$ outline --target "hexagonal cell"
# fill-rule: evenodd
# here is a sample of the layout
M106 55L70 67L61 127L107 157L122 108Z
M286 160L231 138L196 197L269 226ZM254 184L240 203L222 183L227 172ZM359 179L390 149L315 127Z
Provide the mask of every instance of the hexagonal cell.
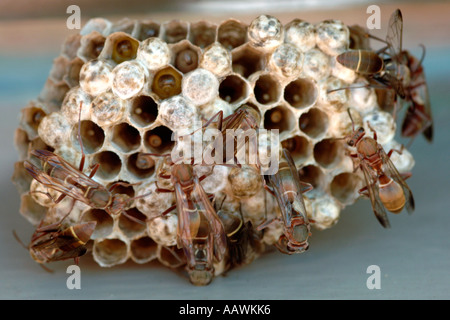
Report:
M197 46L201 48L205 48L211 44L215 41L216 34L216 30L217 26L213 24L206 21L199 21L201 22L191 23L190 28L190 34L189 38L190 42Z
M157 72L154 77L151 88L154 93L157 94L160 99L166 99L173 96L177 95L181 93L182 75L176 70L173 67L169 66L162 69Z
M138 159L138 157L139 153L135 153L130 156L129 157L127 161L127 167L128 171L138 178L141 179L146 179L150 177L154 174L155 170L155 164L156 164L152 157L148 156L145 157L145 161L143 164L141 159Z
M309 157L309 156L311 152L311 148L310 143L307 138L298 135L293 137L286 140L282 141L282 147L287 149L291 154L293 158L296 163L301 162Z
M239 74L245 78L247 78L254 73L264 69L265 64L264 59L260 52L249 45L245 45L245 46L236 51L232 51L232 69L234 72Z
M258 102L265 105L274 103L278 101L280 96L281 90L278 81L274 77L269 74L261 75L255 83L254 90L255 97Z
M118 155L111 151L104 151L95 155L93 161L94 163L98 163L100 165L98 170L96 174L101 178L107 180L111 180L118 175L121 169L122 164L120 159Z
M219 95L221 99L231 104L237 104L244 100L248 97L249 93L249 85L246 80L242 78L238 75L229 75L220 83L219 90Z
M167 150L172 148L174 144L174 141L172 141L172 130L164 126L160 126L146 132L144 136L144 142L145 146L155 153L162 153Z
M129 35L123 32L115 32L108 36L105 42L105 47L102 53L101 52L101 57L105 59L112 59L115 63L119 64L125 61L128 61L136 58L137 50L139 46L139 42L133 38Z
M121 213L119 220L119 227L124 234L129 238L132 238L142 233L146 230L146 226L130 219L127 215L132 217L145 223L147 217L136 208L132 208L126 211L127 216Z
M29 143L30 141L28 137L28 135L26 131L19 128L18 127L15 131L14 136L14 144L19 155L19 159L24 161L28 154Z
M179 71L183 73L187 73L197 68L199 63L199 56L201 55L201 51L196 47L192 45L189 41L186 40L172 47L172 55L173 59L172 63Z
M109 183L107 186L108 190L112 188L111 192L113 195L116 194L122 194L126 195L130 198L134 198L135 193L134 189L132 185L125 181L114 181L116 182Z
M284 90L284 99L292 106L299 109L307 107L313 105L316 101L318 97L318 92L316 84L312 81L307 79L299 78L287 84Z
M123 32L131 35L135 27L136 21L132 20L128 18L124 18L119 21L115 23L111 26L110 32L112 33L119 32Z
M22 215L31 223L36 226L45 216L47 212L47 208L40 205L36 202L35 201L30 194L23 194L21 198L21 205L19 210Z
M28 153L29 153L34 150L46 150L51 152L55 151L53 150L55 149L49 146L39 137L35 138L36 139L31 140L28 146Z
M113 144L117 146L121 150L126 153L136 149L140 146L141 141L141 137L139 131L135 128L127 123L122 123L115 126L112 131L113 132L112 139Z
M67 57L71 60L76 58L77 52L81 45L81 40L82 36L79 34L72 34L65 39L63 45L62 44L61 54Z
M158 37L160 30L160 24L156 22L150 21L142 21L144 22L140 22L140 27L139 31L137 35L137 40L142 41L152 37Z
M79 85L80 73L82 67L84 63L82 59L76 58L69 63L68 70L63 79L68 85L71 88L75 87Z
M127 260L128 250L126 243L119 239L105 239L94 243L93 254L95 259L101 266L108 267L123 263Z
M332 181L330 185L331 193L337 200L344 204L350 204L354 202L359 196L358 190L362 187L362 182L361 178L357 174L345 172L335 176Z
M179 249L175 246L170 247L160 246L158 248L158 259L161 263L167 267L172 268L178 268L182 266L186 263L186 259L183 251L181 248Z
M344 148L342 140L330 139L324 139L316 144L314 147L314 157L317 163L321 166L325 168L330 168L338 164L342 160Z
M81 121L80 127L80 131L81 141L83 145L83 149L86 154L96 153L103 145L105 137L104 131L97 124L92 121L88 120L83 120L85 121ZM73 126L72 135L73 143L79 148L81 148L79 143L78 136L78 124Z
M157 244L149 237L146 236L132 241L130 247L133 260L138 263L145 263L157 258Z
M59 111L61 107L63 101L67 93L70 89L68 85L64 82L55 83L55 82L48 78L39 96L38 100L44 103L48 107L49 111Z
M69 62L69 60L65 57L61 55L53 60L53 64L51 69L49 73L49 77L55 82L62 81L63 77L66 73Z
M162 36L161 36L164 41L169 44L174 43L176 43L187 38L188 29L188 25L186 22L178 20L173 20L162 24L162 28L163 26Z
M134 98L132 102L131 111L130 110L131 119L138 125L142 127L148 126L153 123L156 119L158 115L158 105L151 96L142 95Z
M112 217L104 210L98 209L91 209L86 211L81 218L81 221L84 222L94 221L97 223L95 229L94 233L92 234L91 239L101 239L106 237L112 233L113 229L114 221Z
M231 50L240 46L246 42L247 34L247 30L248 26L238 21L233 19L229 19L221 24L218 29L218 39L217 37L218 42L222 44L226 49Z
M33 179L26 169L25 168L23 164L23 162L16 162L14 165L14 170L13 174L11 178L12 181L19 193L20 194L22 194L29 191L30 190L30 186Z
M270 130L274 129L278 129L280 134L284 132L290 132L294 128L295 124L295 117L291 110L284 106L278 106L267 111L264 115L264 128Z
M21 110L21 125L26 129L30 129L35 134L37 134L38 127L41 121L46 115L46 114L41 108L35 107L28 107L30 108L25 108Z
M328 128L328 118L327 114L320 110L316 108L312 108L307 112L302 114L299 120L299 125L301 130L309 136L313 138L317 138L326 132Z
M85 61L89 61L98 58L102 51L104 47L106 39L103 35L96 31L94 31L86 35L81 38L81 45L77 53L80 58Z
M302 167L298 170L300 179L304 182L309 183L313 186L313 190L312 190L307 193L304 194L306 195L312 195L316 193L315 188L318 193L320 188L321 189L323 185L324 175L323 171L318 167L313 165L310 165Z

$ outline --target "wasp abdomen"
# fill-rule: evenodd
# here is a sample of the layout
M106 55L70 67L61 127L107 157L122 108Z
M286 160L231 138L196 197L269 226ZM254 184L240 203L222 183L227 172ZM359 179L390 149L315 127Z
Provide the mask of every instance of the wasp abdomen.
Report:
M403 208L406 202L404 193L400 185L395 181L384 176L388 181L384 181L383 176L380 177L379 192L380 200L384 205L386 209L393 213L399 213Z
M337 61L344 66L357 72L361 74L375 74L380 72L383 70L384 66L383 60L374 52L365 50L357 50L353 51L347 51L337 56Z

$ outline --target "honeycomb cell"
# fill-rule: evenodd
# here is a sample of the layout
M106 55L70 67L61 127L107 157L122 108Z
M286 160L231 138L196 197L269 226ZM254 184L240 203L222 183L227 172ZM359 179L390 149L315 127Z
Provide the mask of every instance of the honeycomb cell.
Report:
M79 49L81 45L81 40L82 36L79 34L72 34L67 37L64 41L63 45L62 46L61 55L65 56L70 60L74 60L77 56L77 52Z
M139 46L139 42L135 39L123 32L117 32L110 35L107 40L110 46L109 50L112 50L108 55L115 63L119 64L123 62L135 59L137 55L137 51Z
M182 88L183 96L190 100L191 103L195 106L199 106L204 105L214 100L217 96L219 88L219 82L215 75L211 72L204 69L199 68L195 70L184 76L182 83Z
M140 146L141 141L141 137L139 131L135 128L127 123L122 123L115 126L112 131L112 143L116 146L122 151L126 153L136 149Z
M293 158L296 163L301 162L308 158L310 155L311 151L311 147L310 143L307 138L297 135L293 137L285 140L281 143L283 148L286 148L291 154Z
M154 93L157 94L160 99L166 99L176 95L180 94L181 92L182 75L177 71L173 68L169 66L157 72L154 77L151 88Z
M156 22L150 21L142 21L144 22L140 22L140 26L137 38L139 41L143 41L149 38L156 37L158 37L160 30L160 24Z
M312 108L307 112L302 114L299 120L299 125L301 130L306 134L312 138L318 138L327 131L328 127L328 118L327 114L317 108Z
M125 101L115 96L112 92L108 91L96 97L92 102L92 115L91 113L92 119L96 123L101 126L109 126L114 124L120 122L124 115L126 106Z
M135 27L136 23L137 22L128 18L124 18L113 24L110 29L110 33L121 32L123 32L131 35Z
M211 23L204 21L199 21L201 22L191 23L190 28L190 33L189 38L190 42L199 47L204 48L210 45L215 41L216 33L217 26Z
M80 41L81 45L77 53L78 57L84 61L87 62L91 60L97 59L104 48L106 39L103 35L98 32L94 31L82 37Z
M172 148L174 144L174 141L172 141L172 130L164 126L160 126L146 132L144 136L144 145L148 148L154 153L162 154L165 151Z
M349 204L355 201L359 196L358 191L362 186L362 181L360 177L356 174L345 172L335 176L332 181L330 185L331 192L332 196L336 198L339 201L344 204Z
M46 115L46 113L41 108L32 106L27 108L22 109L21 114L21 118L20 120L21 126L27 133L29 137L29 138L33 138L37 136L38 127L42 120Z
M21 205L19 211L28 221L34 225L38 225L40 222L45 216L47 212L47 208L42 206L35 201L30 194L23 194L21 197Z
M48 107L49 111L58 111L60 108L65 96L70 89L66 83L62 82L56 83L48 78L39 96L38 100L43 103Z
M238 50L232 52L232 69L235 73L239 74L245 78L249 78L253 74L259 71L264 69L265 65L264 59L260 52L248 45L246 45Z
M80 81L80 73L82 66L83 68L84 63L81 59L77 58L74 58L69 64L67 73L64 75L63 79L71 89L72 88L77 87Z
M107 184L107 188L110 189L113 185L114 187L111 191L112 194L121 194L126 195L130 198L133 198L135 194L135 192L133 187L134 186L127 183L129 182L123 181L118 181Z
M80 134L84 152L87 154L91 154L96 152L102 147L104 142L105 136L103 129L98 126L97 124L92 121L88 120L83 120L85 121L81 121L80 128ZM78 137L78 124L73 126L72 133L72 138L75 145L80 148Z
M280 21L276 18L272 16L268 15L260 15L250 23L247 31L248 33L248 40L253 46L262 48L267 50L272 49L276 47L282 43L284 39L284 29Z
M131 220L127 215L132 217L136 219L145 223L146 216L137 209L136 208L132 208L126 211L126 215L121 214L119 218L119 227L122 232L129 238L133 238L139 235L144 232L146 228L145 224L141 224L136 221Z
M103 239L94 243L93 252L94 259L103 267L109 267L123 263L127 260L128 256L128 249L127 244L123 241L119 239Z
M83 65L80 71L80 86L84 92L92 96L97 96L102 93L110 89L113 78L112 71L112 66L108 62L101 60L95 59L88 62Z
M145 127L153 123L156 119L158 115L158 106L152 97L145 95L141 95L134 98L132 102L130 113L131 118L135 124L141 127Z
M313 186L313 190L309 191L311 192L306 193L307 196L314 194L316 190L320 189L323 185L324 175L323 171L318 167L314 165L308 165L298 169L300 179L304 182L309 183Z
M127 167L128 171L136 177L140 179L146 179L150 177L154 174L155 170L155 162L152 157L148 156L146 156L144 161L138 157L140 153L135 153L128 157L127 163Z
M96 221L96 226L94 232L91 237L93 240L97 239L101 239L107 237L111 234L113 230L114 222L113 218L104 210L98 209L91 209L86 211L81 218L82 223L83 222Z
M153 260L157 258L157 250L158 246L155 241L154 241L149 237L145 236L138 239L132 241L130 246L131 254L133 260L138 263L146 263Z
M182 96L178 95L170 98L161 102L159 111L160 119L162 124L179 133L183 130L187 129L191 127L195 124L198 119L197 114L197 108L187 99Z
M331 139L324 139L316 144L314 147L314 157L317 163L321 166L325 168L330 168L338 164L341 160L343 156L343 152L344 148L343 144L341 140Z
M26 131L19 128L18 127L15 131L14 136L14 144L19 155L19 160L24 160L27 158L28 154L29 143L30 141L26 132Z
M180 267L186 264L186 259L183 250L176 247L177 246L167 247L163 246L159 246L157 255L158 259L164 266L175 269Z
M300 19L294 19L285 26L285 42L294 45L299 48L301 52L305 52L315 47L316 41L315 29L314 25L308 22L304 21Z
M41 139L48 145L54 148L58 148L68 140L70 136L71 127L67 120L64 116L57 112L53 112L42 119L42 120L38 128L38 134Z
M30 186L33 179L26 169L25 168L22 161L14 163L14 171L11 179L16 188L21 195L30 190Z
M295 124L295 117L293 113L287 107L283 106L278 106L267 111L264 116L264 128L270 130L274 129L278 129L280 134L284 132L290 132L294 128Z
M331 68L330 57L318 49L312 49L305 53L304 60L303 69L303 73L309 77L313 78L315 81L319 81L329 76L331 72Z
M100 165L96 175L97 176L105 180L111 180L118 175L121 169L122 164L120 159L118 155L111 151L102 151L102 152L95 154L93 162Z
M31 151L36 150L46 150L52 152L54 151L54 148L51 147L46 144L41 138L37 137L29 142L28 151L28 155Z
M83 28L79 31L81 35L86 35L95 32L102 34L108 34L112 24L109 20L103 18L97 17L99 18L94 18L87 21Z
M348 49L349 43L349 37L350 33L348 28L345 24L338 20L334 20L326 20L321 22L316 25L316 41L317 45L322 51L331 56L335 56L343 52Z
M191 48L186 48L176 53L174 65L177 69L183 73L187 73L197 68L199 59L198 54L195 49Z
M56 82L62 81L65 74L66 74L69 62L69 60L65 57L61 55L53 60L53 64L51 69L49 73L49 78Z
M274 77L269 74L264 74L259 77L254 86L254 93L256 100L263 105L267 105L278 102L281 92L281 90L278 81Z
M188 28L188 24L185 22L178 20L173 20L162 24L164 30L162 34L162 38L166 43L171 44L176 43L187 38Z
M308 107L314 104L318 97L318 92L316 84L312 81L308 79L304 78L298 78L287 85L284 90L284 98L289 104L295 108L300 109Z
M302 70L303 64L303 60L304 56L301 52L294 44L284 43L277 47L270 57L269 64L276 72L288 78L298 76Z
M395 137L396 124L393 117L390 113L382 111L378 111L376 112L370 112L364 116L363 121L364 127L366 131L366 135L372 137L373 135L371 128L376 131L377 136L377 142L383 145L391 141Z
M232 168L228 176L229 183L231 184L231 188L233 193L235 197L240 198L245 198L253 196L262 188L262 177L257 170L252 166L247 164L243 164L241 168Z
M220 77L227 75L231 70L231 53L227 50L219 43L215 42L204 50L203 55L200 60L200 67L210 71Z
M220 83L219 90L219 95L221 99L231 104L238 104L247 98L249 94L249 84L241 76L237 75L229 75Z
M113 69L112 74L113 79L112 82L112 90L115 95L122 99L128 99L134 96L139 93L144 86L146 79L146 72L142 66L138 62L132 61L134 62L125 61Z
M244 24L238 21L233 19L229 19L221 24L218 29L218 36L217 38L218 42L222 44L226 49L231 50L240 46L246 42L247 36L247 25Z

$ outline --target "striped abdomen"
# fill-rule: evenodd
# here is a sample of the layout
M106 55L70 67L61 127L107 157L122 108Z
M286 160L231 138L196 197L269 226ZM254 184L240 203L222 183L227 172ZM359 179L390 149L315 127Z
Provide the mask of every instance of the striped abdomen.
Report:
M339 63L348 68L353 70L358 73L362 74L366 74L370 75L378 73L382 71L384 67L383 59L380 58L375 52L367 50L355 50L351 51L347 51L337 56L336 58Z

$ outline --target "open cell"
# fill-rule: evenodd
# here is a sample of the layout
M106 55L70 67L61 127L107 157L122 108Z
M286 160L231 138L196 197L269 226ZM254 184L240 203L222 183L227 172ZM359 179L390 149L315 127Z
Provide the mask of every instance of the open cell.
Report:
M270 75L261 75L256 82L254 88L254 93L256 100L260 103L265 105L277 102L280 96L280 88L278 82Z
M154 174L155 170L155 160L151 156L139 157L139 153L135 153L128 157L127 164L128 171L138 178L141 179L145 179L150 177Z
M190 27L190 33L189 40L195 45L201 48L205 48L211 44L215 41L216 33L216 25L209 23L205 21L200 21L202 22L192 23Z
M157 246L156 242L149 237L146 236L132 241L130 247L132 256L135 261L139 263L145 263L150 261L156 258L157 254Z
M264 59L260 52L250 46L246 46L241 49L232 53L232 69L235 73L239 74L245 78L247 78L251 75L263 69L264 67Z
M113 130L112 142L121 150L124 152L129 152L136 149L140 146L141 142L141 137L139 131L135 128L127 123L122 123L115 126Z
M121 169L122 164L120 159L118 155L111 151L104 151L95 155L93 162L99 164L99 168L96 175L103 179L107 180L111 180L116 177L119 173Z
M46 115L46 114L41 108L35 107L30 107L22 110L22 120L23 124L33 130L36 134L41 121Z
M278 129L280 134L283 132L288 132L292 130L295 125L295 117L291 111L286 107L282 106L278 106L267 111L264 116L264 128L269 130Z
M157 153L161 153L173 147L174 143L172 140L172 130L164 126L159 126L154 129L150 130L145 133L144 140L145 145L153 152Z
M135 98L132 103L131 112L131 119L138 125L142 127L148 126L153 123L156 119L158 115L158 105L151 96L142 95Z
M95 153L97 151L102 147L104 142L105 136L103 129L96 124L92 121L88 120L83 120L85 121L81 121L80 128L80 135L83 146L83 151L87 154ZM79 147L78 136L78 123L73 127L73 131L72 137L74 141L75 145Z
M140 28L138 36L137 35L138 40L143 41L149 38L158 36L160 31L160 25L155 22L149 21L147 22L141 22L140 24Z
M349 204L355 200L359 195L358 191L361 187L361 179L358 175L348 172L344 172L334 177L330 185L331 193L337 200L344 204Z
M166 99L173 96L177 95L181 93L182 75L176 70L172 67L169 66L158 71L154 76L151 88L154 93L161 99Z
M313 105L316 101L318 97L318 91L316 86L314 82L310 80L300 78L293 81L286 86L284 90L284 99L292 106L299 109L307 107Z
M185 74L197 68L199 63L199 50L187 42L183 42L179 47L177 44L177 48L173 48L172 51L174 58L173 65L181 72Z
M239 103L248 97L248 93L249 87L248 83L244 79L239 76L235 75L230 75L223 80L220 84L219 89L219 95L221 99L231 104Z
M240 46L246 42L247 32L247 27L246 25L235 20L228 20L220 25L218 29L218 42L222 44L226 49L231 50Z
M310 143L307 138L298 135L293 137L286 140L282 141L282 147L287 149L291 154L295 162L298 162L306 159L309 157L311 150Z
M327 131L328 127L328 119L327 115L323 112L316 108L312 108L307 112L302 114L299 120L299 124L300 128L304 133L313 138L316 138L323 134Z
M145 223L147 217L136 208L132 208L126 211L126 215L121 214L119 220L119 227L122 231L128 238L132 238L144 232L146 228ZM134 221L127 216L130 216L138 220L143 222L145 224L141 224L136 221Z
M94 256L96 260L100 265L105 266L111 266L123 263L127 260L127 256L128 250L126 243L119 239L104 239L94 244Z
M317 163L323 167L328 168L332 167L338 163L342 158L342 153L344 149L341 141L334 139L324 139L316 144L314 148L314 157Z
M170 268L176 268L180 267L186 263L186 259L184 253L182 249L175 246L170 247L160 246L158 249L158 260L164 265Z
M99 239L107 237L113 230L113 226L114 222L112 217L104 210L98 209L91 209L84 213L81 220L83 222L95 221L97 223L94 232L91 237L91 239Z
M303 167L298 170L299 174L300 180L304 182L309 183L313 186L314 189L318 189L322 187L324 177L324 173L323 172L319 167L313 165L309 165Z
M139 46L139 42L136 40L130 37L124 33L119 33L111 35L112 42L111 43L112 47L112 51L111 56L112 60L119 64L125 61L128 61L136 58L137 54L137 50Z
M173 20L163 24L164 30L163 39L166 43L171 44L176 43L187 38L188 28L188 27L187 23L182 21L177 20Z

